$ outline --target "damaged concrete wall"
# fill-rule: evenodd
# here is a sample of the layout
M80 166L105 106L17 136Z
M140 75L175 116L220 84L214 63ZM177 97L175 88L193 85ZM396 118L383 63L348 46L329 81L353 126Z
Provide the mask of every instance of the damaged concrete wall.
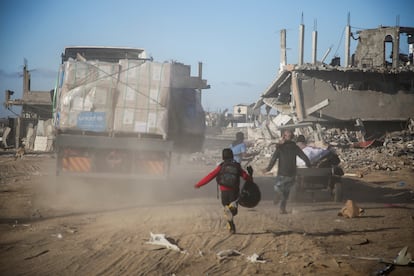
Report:
M383 28L364 30L358 32L359 38L358 37L359 42L355 53L354 60L354 66L362 68L369 68L382 67L386 64L385 53L385 41L392 39L393 46L392 50L393 58L392 57L393 62L392 67L394 68L398 67L399 46L399 28L389 28L383 27Z
M329 99L329 105L305 119L308 120L352 120L358 118L368 121L399 121L414 117L414 93L410 84L411 80L414 79L414 72L405 72L398 74L388 74L373 72L349 71L332 71L302 70L298 75L300 94L301 92L304 108L307 109L317 104L326 99Z
M381 27L359 31L355 34L350 34L358 43L357 49L352 58L352 66L341 67L339 63L329 65L324 63L288 65L284 66L272 83L268 86L255 105L256 109L267 104L266 110L275 109L279 112L290 114L296 123L311 122L317 121L321 123L339 123L343 124L359 119L372 122L403 122L410 118L414 118L414 70L413 63L414 27ZM404 48L407 44L409 50L408 55L404 53ZM283 53L285 45L282 39L281 47Z

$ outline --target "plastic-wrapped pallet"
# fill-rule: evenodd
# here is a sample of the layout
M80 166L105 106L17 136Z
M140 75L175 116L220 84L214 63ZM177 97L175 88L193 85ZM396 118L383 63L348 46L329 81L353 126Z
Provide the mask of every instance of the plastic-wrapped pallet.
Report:
M113 122L113 102L116 95L116 91L118 81L119 65L112 63L92 61L81 62L80 61L69 60L63 64L61 74L61 92L59 95L57 110L57 116L58 128L62 130L78 130L100 132L108 132L112 130Z
M166 63L146 62L131 60L120 60L120 64L121 70L119 76L119 83L118 85L119 95L115 106L114 131L124 133L133 133L156 134L167 138L168 118L169 94L170 90L167 83L170 65Z
M74 60L70 58L63 65L63 85L65 86L66 90L70 90L76 87L92 83L96 81L100 81L117 82L118 75L119 69L119 64L115 63L106 62L98 61L80 61Z

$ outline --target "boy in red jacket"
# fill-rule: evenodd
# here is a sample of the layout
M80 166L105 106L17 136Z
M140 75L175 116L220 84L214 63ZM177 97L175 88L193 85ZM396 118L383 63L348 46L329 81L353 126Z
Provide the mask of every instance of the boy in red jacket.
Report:
M239 163L234 161L233 156L233 151L229 148L224 148L222 154L223 162L219 165L212 171L195 185L195 188L199 188L204 185L208 184L209 182L215 178L220 188L221 194L221 201L224 208L225 215L227 220L227 226L230 232L230 233L234 234L236 231L235 225L233 221L233 217L237 214L237 201L239 197L240 189L240 177L247 181L247 180L252 181L252 177L244 170L241 167Z

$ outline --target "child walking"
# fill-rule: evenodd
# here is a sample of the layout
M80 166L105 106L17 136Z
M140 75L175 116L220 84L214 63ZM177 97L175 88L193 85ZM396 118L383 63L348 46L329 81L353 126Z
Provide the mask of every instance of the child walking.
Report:
M237 213L238 209L237 201L239 197L240 189L240 177L247 181L247 180L252 181L252 177L247 172L241 168L240 164L233 159L233 152L229 147L222 150L222 156L223 162L220 164L212 171L198 182L195 186L195 188L199 188L202 186L208 184L215 177L221 193L221 201L224 208L225 216L227 220L227 227L232 234L236 233L236 229L233 218Z

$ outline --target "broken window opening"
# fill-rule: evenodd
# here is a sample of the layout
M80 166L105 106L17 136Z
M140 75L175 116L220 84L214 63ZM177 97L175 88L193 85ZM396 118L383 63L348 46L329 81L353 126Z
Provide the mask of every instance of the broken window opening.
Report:
M384 63L386 67L391 67L393 63L393 43L394 45L393 39L391 35L387 35L384 40Z
M409 47L410 49L409 39L409 35L406 33L400 33L399 46L399 58L400 64L404 65L405 66L410 64L410 58L409 54L410 52Z
M414 34L408 34L407 36L408 52L409 64L412 65L413 63L414 47Z

